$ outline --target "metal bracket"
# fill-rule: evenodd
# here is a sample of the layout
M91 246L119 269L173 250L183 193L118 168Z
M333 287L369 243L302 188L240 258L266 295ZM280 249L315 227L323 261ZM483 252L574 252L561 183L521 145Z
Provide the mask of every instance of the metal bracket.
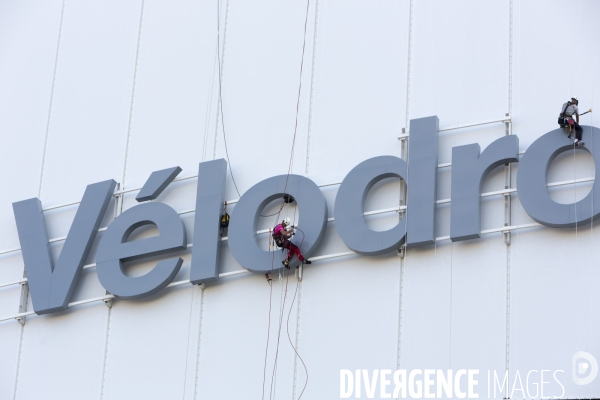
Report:
M21 293L19 307L19 313L25 313L27 310L27 304L29 293L29 287L27 282L22 282L21 285ZM18 322L22 325L26 324L25 323L25 316L21 316L16 318L17 322ZM25 278L25 273L24 276Z
M297 268L298 276L298 280L301 281L302 281L303 277L303 268L304 264L302 263L301 262Z
M506 245L510 245L511 243L511 232L509 231L505 232L503 232L504 236L504 241Z
M113 303L113 299L112 298L108 298L103 300L105 305L109 308L112 308Z
M198 285L197 285L199 289L203 290L205 289L205 285L206 284L202 283Z
M406 245L402 245L401 247L397 249L397 254L400 258L404 258L405 256L406 249Z

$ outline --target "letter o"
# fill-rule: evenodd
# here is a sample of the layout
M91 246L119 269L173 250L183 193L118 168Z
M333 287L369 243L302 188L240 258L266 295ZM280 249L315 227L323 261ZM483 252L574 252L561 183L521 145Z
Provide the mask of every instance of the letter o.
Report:
M517 178L517 188L520 201L529 216L542 225L558 228L569 228L590 223L600 215L600 184L595 180L591 191L585 198L575 203L567 204L559 204L550 198L547 187L547 179L548 171L552 162L559 154L573 149L573 144L567 137L562 129L556 129L540 137L529 147L519 163ZM595 155L600 153L600 138L598 134L599 129L588 126L583 126L583 139L587 144L580 148L591 153L594 158L596 178L600 177L600 160L596 159Z
M263 208L272 201L281 197L287 193L295 198L300 212L301 220L300 227L302 231L298 237L304 233L304 238L294 243L301 247L304 256L308 258L316 249L323 239L327 222L327 206L325 198L316 184L311 180L305 177L297 175L280 175L262 181L252 187L240 198L231 215L228 237L230 250L234 258L245 268L254 272L264 273L278 269L282 265L276 265L277 260L271 252L260 249L255 240L258 219ZM295 257L289 266L294 267L300 263Z

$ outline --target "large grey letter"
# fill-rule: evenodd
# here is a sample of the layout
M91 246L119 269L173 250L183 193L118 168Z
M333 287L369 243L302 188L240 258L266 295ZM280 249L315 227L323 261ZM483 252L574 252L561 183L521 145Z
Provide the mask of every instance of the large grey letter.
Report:
M338 191L335 202L335 220L338 233L346 245L352 250L360 254L369 255L380 255L399 248L404 243L406 232L406 218L402 219L394 228L381 232L374 231L367 227L363 216L364 210L364 203L370 189L378 182L389 177L397 177L406 180L407 174L407 165L402 159L392 156L381 156L366 160L352 169L344 179Z
M452 154L451 201L451 216L450 237L453 242L471 239L480 238L480 197L482 185L489 172L498 166L511 162L518 162L519 141L517 136L509 135L492 142L480 155L480 144L475 144L453 147Z
M324 197L317 185L309 179L298 175L281 175L261 181L248 190L240 199L233 211L229 228L229 242L230 250L235 259L245 268L251 271L264 273L282 267L273 263L273 253L259 249L255 239L257 222L263 208L272 201L281 197L287 193L294 197L298 205L300 214L300 221L299 226L305 235L303 239L301 233L295 237L301 237L295 244L300 246L304 256L308 258L316 250L324 235L327 221L327 205ZM298 265L298 260L294 258L290 267Z
M195 219L190 278L191 284L198 284L216 281L219 277L219 251L221 242L220 231L220 216L223 208L227 162L223 159L199 163Z
M436 205L437 181L438 149L438 131L439 121L437 116L410 120L410 127L408 176L411 186L407 193L407 207L408 211L407 218L407 246L414 247L433 244L435 240Z
M68 304L74 290L106 209L116 185L114 179L86 186L87 187L55 267L51 256L45 220L41 203L39 199L35 198L13 203L13 208L34 310L39 315L68 309Z
M147 274L137 277L129 277L124 274L122 262L165 254L187 248L186 231L183 222L175 210L163 203L153 202L138 205L127 210L113 221L103 236L98 249L97 258L97 272L99 280L106 290L118 297L129 299L139 299L157 293L171 282L179 270L183 261L180 257L161 261ZM159 231L159 236L127 242L128 237L136 228L154 223Z
M547 187L547 174L552 161L560 154L566 151L573 150L573 143L567 137L562 129L556 129L538 138L528 149L521 159L517 176L517 188L520 201L527 213L537 222L547 226L561 228L568 228L589 223L600 215L600 184L595 180L591 191L585 198L575 203L567 204L559 204L550 199ZM579 148L590 152L594 158L595 164L595 176L600 178L600 160L596 159L595 155L600 153L600 139L598 134L599 129L588 126L583 126L583 139L587 145Z

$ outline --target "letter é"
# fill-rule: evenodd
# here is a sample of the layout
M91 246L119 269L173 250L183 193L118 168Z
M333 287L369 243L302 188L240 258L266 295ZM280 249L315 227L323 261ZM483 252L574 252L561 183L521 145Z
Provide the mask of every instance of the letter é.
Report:
M34 310L37 315L50 313L67 309L69 301L75 288L91 247L98 231L99 227L116 185L114 179L88 185L85 192L55 267L51 255L45 219L41 203L37 197L13 203L13 208Z

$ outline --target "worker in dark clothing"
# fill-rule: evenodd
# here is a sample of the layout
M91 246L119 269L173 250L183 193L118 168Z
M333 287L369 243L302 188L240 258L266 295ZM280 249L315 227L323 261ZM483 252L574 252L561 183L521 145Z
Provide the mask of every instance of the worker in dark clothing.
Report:
M580 140L582 140L582 129L579 124L579 119L578 100L575 98L571 98L571 100L563 104L558 120L558 124L562 127L568 128L571 124L575 131L574 145L584 145L584 142ZM572 133L569 133L569 138L572 138ZM575 120L573 120L573 115L575 116Z
M302 262L305 264L311 264L311 261L305 259L300 250L300 249L289 240L294 234L294 226L290 225L291 221L290 218L287 217L282 220L282 222L275 227L273 231L273 238L277 246L288 250L288 252L285 260L282 262L285 267L289 269L289 264L291 260L294 255Z

